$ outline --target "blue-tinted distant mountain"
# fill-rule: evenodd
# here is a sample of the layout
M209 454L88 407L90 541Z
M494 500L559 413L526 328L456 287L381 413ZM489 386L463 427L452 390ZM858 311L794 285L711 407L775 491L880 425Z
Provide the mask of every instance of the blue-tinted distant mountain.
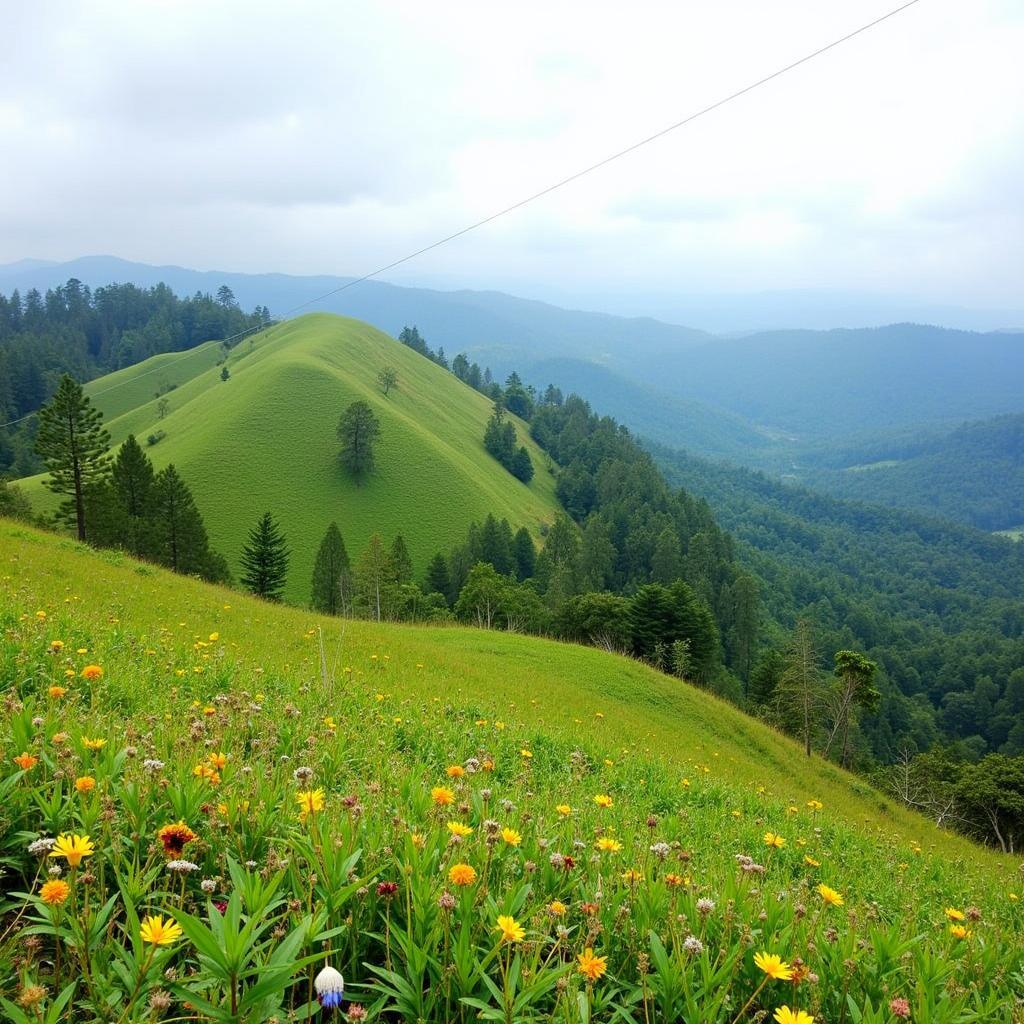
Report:
M685 351L668 349L635 353L628 363L630 375L639 380L655 383L676 396L715 404L757 423L805 440L828 439L919 424L949 424L1024 410L1024 334L1005 332L976 333L915 324L898 324L872 329L817 331L776 331L707 344Z
M34 287L42 291L76 278L93 288L115 282L151 286L163 282L181 296L201 291L215 294L220 285L228 285L244 310L266 304L277 317L306 302L301 311L326 310L362 319L395 336L406 325L415 324L434 346L441 345L451 355L461 350L490 364L496 372L505 373L539 357L561 355L600 360L613 351L675 349L711 339L712 335L648 318L624 318L598 313L570 310L493 291L442 291L397 286L378 281L364 282L324 300L310 301L352 280L344 277L198 271L175 266L153 266L108 256L89 256L67 262L30 267L0 274L0 290L8 294L17 287L22 293Z
M643 437L670 446L743 463L752 462L756 453L772 447L775 439L734 413L696 401L678 398L656 388L635 383L603 366L583 360L562 358L545 360L525 366L524 378L542 388L551 382L567 393L574 391L587 399L600 414L612 416Z

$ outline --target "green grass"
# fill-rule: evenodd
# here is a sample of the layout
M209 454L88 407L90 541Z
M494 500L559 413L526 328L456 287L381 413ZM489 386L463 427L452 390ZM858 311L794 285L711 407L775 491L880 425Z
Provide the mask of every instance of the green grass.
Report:
M283 324L235 347L229 360L230 380L221 382L216 343L207 343L188 355L160 356L89 384L116 445L132 432L142 441L157 428L167 436L148 451L158 469L172 461L193 491L215 548L225 555L235 571L247 531L265 509L280 519L292 551L286 597L293 602L307 602L315 551L330 521L336 519L353 560L376 531L388 542L402 531L418 574L423 572L432 554L461 542L470 523L492 513L536 534L558 509L546 457L529 438L524 424L516 422L521 441L530 449L536 473L528 487L514 478L486 452L481 441L492 403L450 374L367 324L327 314L311 314ZM339 467L336 427L342 409L357 398L369 402L382 424L375 471L360 487ZM38 509L52 508L55 502L38 477L25 481L25 490ZM399 385L386 399L375 382L378 371L388 363L398 369ZM156 389L164 381L179 384L168 396L172 411L158 421Z
M1024 986L1019 864L936 828L781 735L695 688L626 659L595 650L498 632L342 621L274 605L0 519L0 685L7 697L0 725L0 860L7 872L0 902L0 999L11 1020L30 1024L16 1002L67 991L74 1021L150 1020L150 996L168 1005L167 1018L254 1023L316 1013L308 982L325 960L345 974L348 997L368 1007L371 1020L470 1024L484 1006L491 1020L716 1024L767 1018L784 1003L814 1013L815 1020L891 1024L890 998L907 998L915 1020L932 1024L1011 1023ZM39 835L88 833L95 847L61 909L41 901L44 863L27 848ZM196 874L170 874L156 831L180 819L196 833L183 852ZM815 981L768 982L752 962L755 950L803 960ZM168 947L150 948L139 939L138 918L172 914L185 933ZM588 988L576 967L587 945L607 960L607 973ZM499 946L494 926L500 914L513 915L525 930L521 944ZM296 812L302 786L322 791L323 809L305 819ZM951 935L946 907L966 914L969 938ZM470 865L477 877L458 889L448 874L456 862ZM241 944L250 967L238 977L224 960ZM841 892L845 907L826 906L818 883ZM225 904L223 921L199 886L202 879ZM736 862L741 853L760 861L760 874L746 874ZM431 806L436 786L451 787L451 804ZM552 853L573 855L571 871L552 863ZM24 752L38 759L22 771L10 762ZM451 838L451 822L472 830L461 842ZM765 833L783 836L781 849L766 848ZM466 764L469 774L449 779L449 767ZM102 667L102 679L87 679L87 665Z

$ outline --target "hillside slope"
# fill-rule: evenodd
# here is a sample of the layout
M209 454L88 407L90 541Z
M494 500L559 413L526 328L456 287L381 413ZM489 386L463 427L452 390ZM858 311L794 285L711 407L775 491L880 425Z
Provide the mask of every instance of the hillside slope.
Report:
M191 580L112 551L97 551L73 541L0 518L0 591L7 623L22 613L48 608L74 622L73 634L98 645L100 634L114 625L116 634L137 640L104 652L108 658L135 659L141 647L160 637L171 645L145 669L157 686L171 664L206 661L192 641L213 629L227 646L230 662L212 681L185 682L197 694L228 685L231 678L255 682L254 672L283 697L299 682L322 672L312 632L323 628L331 664L362 665L385 656L380 686L398 687L404 700L443 700L477 714L517 720L530 733L601 745L609 752L650 756L685 774L708 765L716 782L752 789L762 783L787 802L819 799L854 824L866 820L907 842L921 843L953 859L965 857L998 873L1016 866L902 808L831 762L805 757L796 742L714 696L635 661L594 648L473 627L404 625L332 618L258 600L232 590ZM121 696L126 710L145 706L147 689Z
M315 551L330 521L337 520L353 560L376 531L389 543L396 532L402 532L418 573L432 555L462 539L470 523L491 513L536 533L558 510L547 460L519 423L520 440L531 452L536 474L528 486L519 482L487 453L481 440L492 403L447 372L368 325L328 314L309 314L265 332L233 349L227 363L231 379L221 381L216 343L208 343L187 354L163 355L90 383L87 389L103 412L114 445L133 432L142 440L159 428L167 436L147 449L158 469L173 462L193 491L214 545L236 570L247 531L265 509L280 519L292 551L286 597L295 602L307 601ZM356 398L369 402L381 423L375 471L359 486L339 467L336 428L341 411ZM54 501L37 477L25 482L27 493L39 507L52 507ZM399 385L385 398L375 379L385 364L397 368ZM159 420L156 390L170 386L168 415Z
M199 1021L306 1019L319 1011L310 982L324 962L344 974L346 999L368 1006L369 1018L433 1024L474 1018L482 1007L490 1020L625 1022L656 1020L730 1024L742 1019L798 1020L782 1003L810 1011L798 1019L889 1022L894 1000L920 1021L1013 1023L1023 960L1017 863L944 833L758 723L681 681L601 651L488 631L333 621L191 580L0 520L0 686L8 695L1 730L5 891L0 903L0 1003L10 1019L29 1022L16 1005L62 990L75 1020L92 1020L91 991L101 986L106 1016L142 1019L131 1010L155 1003ZM62 919L71 928L102 905L103 926L92 929L88 971L61 978L46 906L71 897ZM84 854L88 869L42 889L40 860L58 835L51 857ZM247 970L237 977L220 967L244 916L256 930ZM181 926L155 961L139 934L165 913ZM26 966L24 937L40 934L42 952Z

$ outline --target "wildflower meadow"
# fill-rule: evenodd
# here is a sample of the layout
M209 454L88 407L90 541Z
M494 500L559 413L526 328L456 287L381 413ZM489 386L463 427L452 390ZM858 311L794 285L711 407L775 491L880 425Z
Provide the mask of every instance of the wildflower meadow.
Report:
M728 770L739 754L712 736L699 745L678 718L677 743L650 749L625 723L631 695L613 683L628 662L594 651L608 682L554 693L529 687L545 656L573 658L574 648L507 636L494 687L466 685L459 638L474 631L332 624L127 563L104 563L105 587L86 571L103 563L69 544L57 570L50 539L0 548L0 677L4 698L0 737L0 1008L16 1024L71 1022L370 1020L413 1022L521 1021L830 1024L954 1024L1021 1021L1024 977L1019 865L939 836L924 820L859 814L875 797L837 795L855 784L833 770L814 793L797 747L756 726L793 759L794 775L750 744L745 769ZM506 697L521 675L521 699Z

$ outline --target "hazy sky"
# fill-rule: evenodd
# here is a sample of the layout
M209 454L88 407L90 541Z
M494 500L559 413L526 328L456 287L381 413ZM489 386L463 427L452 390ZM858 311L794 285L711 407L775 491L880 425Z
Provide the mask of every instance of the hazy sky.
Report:
M6 9L0 73L0 263L27 257L62 259L91 253L217 269L360 274L479 218L721 97L897 5L897 0L738 0L607 3L497 3L189 2L185 0L53 3L43 0ZM402 283L490 287L593 305L662 294L816 288L882 291L965 305L1020 306L1024 247L1024 7L1018 0L922 0L916 6L849 44L582 181L388 276Z

